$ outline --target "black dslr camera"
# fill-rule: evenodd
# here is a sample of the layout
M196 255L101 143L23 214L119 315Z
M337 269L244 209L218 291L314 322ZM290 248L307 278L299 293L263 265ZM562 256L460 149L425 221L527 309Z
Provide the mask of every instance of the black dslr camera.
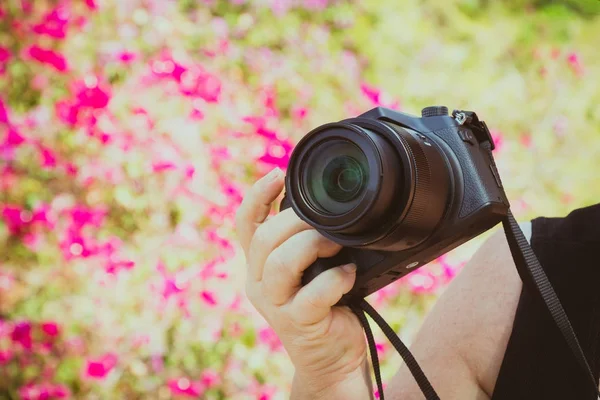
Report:
M317 259L303 274L304 285L326 269L352 262L357 265L357 278L353 289L340 300L339 305L347 304L352 297L365 297L496 225L508 214L509 206L492 154L494 143L486 124L473 112L455 110L450 117L447 107L436 106L423 109L421 118L384 108L375 108L357 117L323 125L309 132L296 146L291 157L285 182L286 194L281 204L281 210L292 207L296 214L326 237L345 247L334 257Z

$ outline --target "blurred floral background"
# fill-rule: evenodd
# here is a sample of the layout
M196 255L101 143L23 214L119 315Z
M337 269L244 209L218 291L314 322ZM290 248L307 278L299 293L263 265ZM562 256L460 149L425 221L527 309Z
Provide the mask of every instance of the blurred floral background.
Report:
M353 116L379 105L418 115L422 106L438 105L475 110L491 127L497 146L495 153L515 213L521 221L540 215L555 216L600 201L600 183L597 176L600 154L600 1L592 0L549 1L545 0L380 0L374 1L306 0L0 0L0 399L287 399L293 370L276 336L244 297L245 262L235 236L233 217L245 191L258 178L277 165L285 170L292 147L307 131L321 124ZM408 343L433 302L479 244L481 237L368 298ZM401 360L376 329L384 379L391 378Z

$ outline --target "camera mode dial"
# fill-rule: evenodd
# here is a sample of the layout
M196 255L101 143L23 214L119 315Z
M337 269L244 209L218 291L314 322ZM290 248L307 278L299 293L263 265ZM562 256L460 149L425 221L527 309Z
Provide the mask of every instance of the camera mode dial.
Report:
M426 107L422 109L422 117L444 116L448 116L448 108L445 106L429 106L431 107Z

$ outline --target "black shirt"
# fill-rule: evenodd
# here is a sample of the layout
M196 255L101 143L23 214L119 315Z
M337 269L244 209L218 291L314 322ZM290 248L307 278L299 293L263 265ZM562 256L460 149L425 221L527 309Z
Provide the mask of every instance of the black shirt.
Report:
M600 350L598 345L600 338L600 204L573 211L565 218L537 218L532 221L531 247L538 258L557 294L571 322L594 376L598 381L600 366ZM492 400L511 400L560 399L577 400L597 399L596 394L589 388L589 383L542 302L536 296L523 288L516 312L513 328L499 373Z

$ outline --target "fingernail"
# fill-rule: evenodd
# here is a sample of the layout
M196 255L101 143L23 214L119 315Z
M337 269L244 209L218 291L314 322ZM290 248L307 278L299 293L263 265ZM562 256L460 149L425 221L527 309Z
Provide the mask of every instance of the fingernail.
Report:
M356 265L351 263L351 264L344 265L341 267L344 271L348 273L352 273L356 271L357 267Z
M265 181L267 182L271 182L276 180L279 176L281 172L281 169L278 167L276 167L268 173L265 177Z

